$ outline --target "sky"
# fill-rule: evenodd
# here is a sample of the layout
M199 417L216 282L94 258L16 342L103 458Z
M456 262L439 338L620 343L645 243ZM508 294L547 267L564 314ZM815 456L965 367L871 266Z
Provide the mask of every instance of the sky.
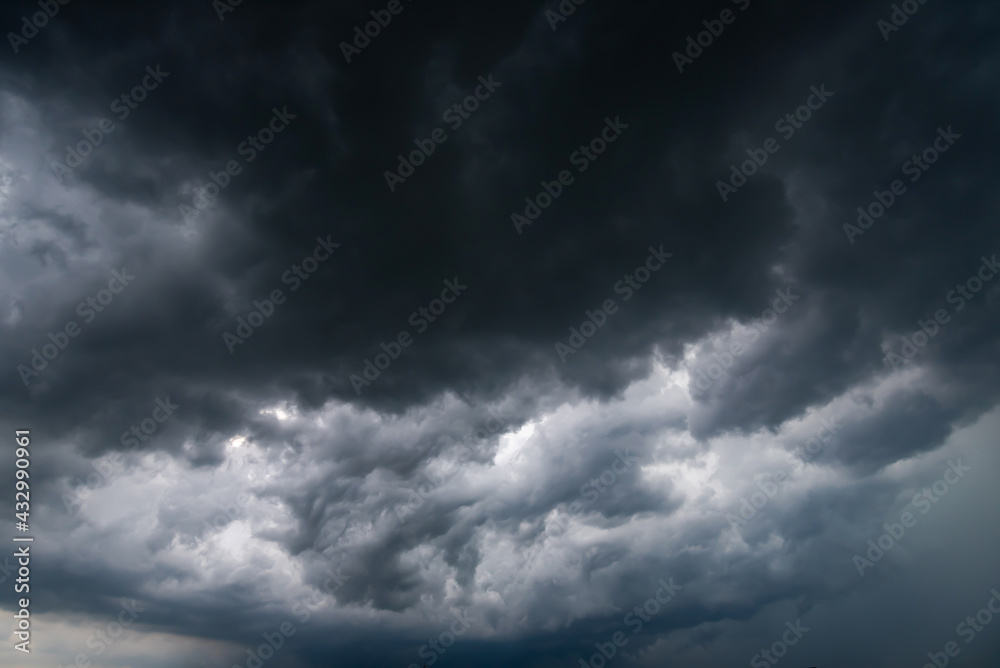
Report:
M6 445L1 460L0 666L106 668L530 667L555 668L944 666L993 668L1000 653L1000 449L1000 244L997 148L1000 6L989 0L807 3L779 0L451 3L194 0L160 3L17 0L0 7L0 321L0 416ZM29 431L30 529L15 525L16 430ZM18 537L31 537L28 591L16 592Z

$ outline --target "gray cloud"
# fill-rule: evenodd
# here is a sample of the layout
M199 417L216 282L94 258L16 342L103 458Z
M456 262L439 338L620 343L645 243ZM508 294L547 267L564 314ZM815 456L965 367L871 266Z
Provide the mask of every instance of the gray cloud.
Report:
M990 527L997 395L996 305L1000 282L988 282L959 308L948 296L1000 248L995 225L996 7L924 5L885 41L877 25L893 8L852 1L826 7L762 0L748 3L582 5L553 31L545 15L557 2L440 9L410 3L348 64L339 44L386 5L239 5L221 21L211 3L68 5L0 64L0 383L4 425L32 430L33 527L40 556L33 564L37 646L23 665L68 664L127 598L147 608L130 631L99 659L109 665L246 665L247 653L287 621L298 630L265 666L430 662L423 646L446 630L459 611L478 620L439 659L442 663L577 665L620 630L630 640L609 663L720 666L749 661L797 618L812 629L784 660L788 665L913 665L954 636L954 624L988 597L998 551ZM959 455L975 468L870 574L859 578L850 558ZM835 93L725 202L715 186L820 85ZM670 56L730 4L738 16L681 74ZM392 192L383 174L440 126L449 138ZM520 235L510 220L563 169L575 179ZM620 308L563 363L555 347L610 297ZM901 166L932 142L939 127L951 127L962 137L914 182ZM844 230L896 178L908 188L853 244ZM117 126L61 181L51 167L104 118ZM789 481L737 530L725 518L779 469ZM503 82L459 128L450 129L444 112L475 90L481 75ZM951 319L902 366L885 360L941 308ZM241 167L210 205L188 220L180 210L232 159ZM285 299L231 353L223 338L277 289ZM670 577L683 588L636 632L625 618ZM158 65L170 74L122 120L111 105ZM413 338L360 394L350 380L405 331ZM629 297L615 288L661 244L672 257ZM610 117L629 128L581 171L578 157ZM278 108L296 116L264 148L240 152ZM987 631L963 651L963 665L988 665L998 645ZM180 407L151 434L141 427L166 396ZM447 279L470 287L440 313L433 304ZM0 10L0 23L14 32L37 4ZM812 457L802 449L832 419L840 427ZM318 238L340 245L329 259L309 265ZM136 276L124 290L110 291L112 270ZM800 296L772 319L777 290ZM398 509L416 495L423 502L401 522ZM484 429L490 411L506 416L500 429ZM334 591L325 585L332 572L348 576Z

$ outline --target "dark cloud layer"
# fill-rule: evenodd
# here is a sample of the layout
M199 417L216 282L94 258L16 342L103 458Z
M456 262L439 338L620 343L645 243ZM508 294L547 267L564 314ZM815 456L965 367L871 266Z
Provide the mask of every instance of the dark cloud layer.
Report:
M420 648L464 613L478 620L435 663L578 665L619 630L630 640L611 664L720 666L749 661L798 617L815 628L784 662L790 665L917 665L996 587L995 452L1000 281L976 279L1000 250L995 196L1000 10L993 2L925 3L885 40L878 24L894 12L891 3L748 0L687 3L521 2L453 7L401 1L402 11L348 63L340 45L385 4L242 3L219 17L216 2L66 4L27 42L0 53L0 399L7 429L31 426L34 443L38 651L9 665L64 664L83 651L98 665L246 665L246 648L290 620L298 629L270 666L431 664ZM852 558L959 456L975 468L885 559L859 578ZM143 602L137 635L99 657L75 629L104 626L123 598ZM781 147L724 202L717 184L770 138ZM726 8L736 18L679 73L673 56ZM384 175L439 127L448 138L392 190ZM739 531L729 518L780 469L790 481ZM624 618L670 578L684 588L634 633ZM240 164L213 204L189 218L179 209L232 160ZM105 117L116 127L63 179L52 170ZM609 298L618 308L564 363L557 350ZM511 222L564 169L575 178L528 226ZM278 288L285 297L243 343L223 338ZM72 321L82 330L38 374L30 373L32 355ZM907 188L867 230L849 226L896 178ZM167 74L123 120L114 101L158 68ZM789 136L775 124L820 89L833 93ZM442 116L486 80L496 87L457 128ZM412 339L369 386L355 380L405 331ZM941 309L948 317L904 365L890 360ZM965 665L988 665L1000 646L988 628L965 652ZM278 115L288 125L250 161L246 141ZM912 160L944 133L952 144L912 182ZM610 127L621 135L582 170L578 150ZM114 271L135 276L100 312L85 303L108 287ZM670 255L639 290L621 287L660 248ZM0 25L13 32L39 6L17 2L0 8ZM150 436L131 430L168 399L179 407ZM425 312L450 284L466 285L433 321ZM813 457L801 450L831 419L838 428ZM338 567L348 577L332 592L325 584ZM552 29L559 6L577 8Z

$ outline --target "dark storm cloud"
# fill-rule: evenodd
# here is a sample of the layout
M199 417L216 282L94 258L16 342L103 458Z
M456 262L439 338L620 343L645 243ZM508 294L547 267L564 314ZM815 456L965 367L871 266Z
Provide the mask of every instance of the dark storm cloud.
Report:
M331 234L345 244L345 252L317 277L327 281L321 290L313 286L285 309L251 344L257 348L242 361L243 373L253 377L268 368L275 356L288 361L290 376L307 364L314 370L317 355L331 360L330 377L309 379L318 385L315 391L349 397L346 376L356 371L358 364L383 336L389 338L406 325L406 316L432 297L430 286L451 274L468 275L471 292L449 324L435 328L435 339L414 349L398 367L411 373L397 376L392 397L404 390L413 396L428 396L435 382L447 382L461 362L461 357L452 364L441 364L439 358L443 348L452 346L444 341L450 329L462 324L461 338L476 336L491 342L498 331L516 335L519 341L532 341L536 347L545 348L555 333L566 328L563 324L588 305L587 296L607 291L618 277L642 259L636 257L647 245L662 243L662 235L652 238L638 227L613 234L589 235L588 230L601 230L610 212L606 207L615 206L620 211L610 215L621 217L620 207L631 201L649 200L649 194L637 195L640 187L628 186L613 175L616 165L625 164L630 152L635 157L644 139L632 139L632 149L628 148L629 136L622 138L621 153L610 153L594 166L590 174L579 174L579 181L589 177L590 184L565 196L566 207L536 224L528 238L518 239L504 233L506 226L495 210L513 210L523 194L535 193L537 179L513 181L505 174L483 174L485 184L493 185L494 193L485 193L478 199L495 202L491 220L458 201L446 199L431 202L423 193L435 190L448 192L463 167L446 165L457 156L447 154L448 144L441 148L442 169L430 163L415 180L423 176L425 183L407 183L395 197L388 197L373 177L365 185L349 181L360 177L356 159L362 151L331 149L321 165L310 159L289 173L288 164L299 165L304 152L303 136L329 137L330 131L322 132L312 106L280 94L282 85L291 86L285 73L270 73L284 82L269 86L269 72L252 69L255 90L269 90L270 99L248 100L245 85L240 96L227 96L214 84L199 97L201 105L215 105L198 112L196 124L178 108L180 100L165 87L172 85L189 91L198 89L198 81L214 70L211 60L199 59L196 65L176 58L170 79L163 84L164 105L147 104L137 112L132 133L145 132L137 141L160 142L170 136L170 153L177 151L177 142L186 139L197 147L193 152L206 157L200 163L191 161L192 152L184 151L185 169L172 169L173 177L156 188L176 188L178 179L205 180L210 169L232 156L241 136L262 126L270 106L288 101L292 109L306 107L297 123L298 134L281 135L245 174L234 178L232 185L224 191L227 198L235 198L254 191L275 202L264 208L281 213L279 217L264 211L248 218L251 234L245 226L237 238L231 229L220 230L204 255L212 255L222 279L238 284L238 300L244 305L269 291L285 268L297 259L296 253L317 235ZM567 110L551 109L539 115L525 115L519 111L526 95L536 96L540 87L548 91L528 62L507 64L502 59L481 71L495 71L507 90L495 93L494 107L483 111L498 114L486 138L504 136L505 150L519 153L512 163L501 155L495 164L552 165L552 172L568 167L566 159L575 147L595 136L605 115L622 116L626 122L642 127L643 115L650 116L646 100L633 100L634 92L621 97L615 93L635 82L605 79L597 65L584 58L582 65L570 64L585 70L572 79L560 81L565 90L550 89L554 105L566 105ZM745 229L744 238L726 229L734 227L727 217L736 215L735 210L718 216L702 214L692 221L672 220L670 228L689 227L688 238L674 241L679 259L672 268L673 280L661 276L646 301L670 295L679 301L686 290L695 301L719 299L712 292L722 292L738 281L746 285L756 285L752 275L759 272L756 252L777 247L780 237L768 239L767 224ZM386 155L385 161L392 166L396 153L411 148L419 118L429 113L414 106L414 97L426 93L393 86L391 80L385 88L372 88L371 81L379 77L368 71L376 65L359 58L359 72L345 67L341 77L394 97L378 105L380 114L378 125L367 130L353 126L354 143L365 146L363 156ZM711 254L715 264L728 268L721 277L708 277L709 271L696 265L689 248L706 246L701 240L710 234L727 235L731 243L718 244ZM191 346L204 336L188 313L200 311L202 306L178 299L172 314L179 327L172 336L190 337ZM519 45L515 40L514 48L532 54L537 42L581 38L571 33L553 35L532 22ZM568 110L594 107L596 95L615 100L615 107L589 118L579 113L571 115ZM370 340L359 343L356 335L347 336L341 324L345 315L355 322L365 322ZM201 345L205 371L222 368L228 361L209 346ZM520 374L520 365L507 360L505 373L494 367L482 375L500 376L494 383L502 385ZM343 96L334 115L349 123L353 120L351 110L358 106L357 96ZM566 371L572 380L592 386L597 382L582 364ZM383 381L369 391L374 400L396 402L386 396L389 385ZM445 221L444 228L403 222L420 220L424 208L431 219ZM292 184L291 179L303 180L303 173L315 166L325 175L307 178L313 186ZM412 290L402 293L393 277L401 273L411 275ZM602 79L602 86L581 86L578 79L587 75L586 69L596 70L588 74ZM641 354L651 343L648 333L634 342L638 347L625 354ZM561 308L554 308L553 297L571 289L581 297L573 300L559 299ZM630 327L631 321L657 309L646 308L640 316L638 310L622 318L619 327ZM296 346L298 353L292 353L284 343L293 330L304 345ZM249 70L242 78L239 67L226 66L226 76L237 81L251 77ZM172 356L166 345L147 347L143 354ZM671 333L671 339L692 334L702 328L693 322L686 329ZM105 86L105 100L126 86L119 81ZM183 283L208 283L204 276L191 276L189 282L172 282L175 290L184 290ZM664 123L646 121L647 133L661 134ZM515 274L507 268L513 263L534 268L532 272ZM502 207L497 200L497 186L510 190ZM680 118L681 136L691 131L689 118ZM231 249L220 257L232 257L219 263L220 254L213 249L221 244ZM364 201L364 221L354 212L358 207L352 200ZM667 209L671 202L648 203L644 208ZM140 117L146 107L153 108L162 116ZM177 48L169 34L163 37L165 49ZM492 259L470 266L469 257L487 257ZM324 181L333 182L334 190L321 189L314 187ZM527 300L525 306L512 310L505 305ZM620 191L610 199L598 194L603 186L608 193ZM623 381L635 376L635 372L622 374L612 372ZM237 32L236 17L223 29ZM411 250L419 239L420 257L414 258ZM211 300L212 294L200 287L201 299ZM347 275L354 279L352 289L342 284ZM308 95L309 87L298 86L299 96ZM142 147L143 153L156 152L156 145ZM68 77L68 73L48 71L49 76ZM331 72L341 65L335 61L325 69ZM538 172L538 178L551 178L547 170ZM635 57L624 52L613 57L622 59ZM645 223L656 212L642 212ZM553 131L565 135L563 142L552 136ZM385 162L371 171L377 174L385 169ZM668 311L656 319L661 322L673 314ZM353 176L342 174L349 163ZM553 257L553 250L562 246L566 249ZM375 231L389 224L386 235ZM642 174L642 158L634 173ZM241 260L231 252L242 248ZM320 399L309 392L306 396L314 402ZM704 292L691 286L707 284ZM291 73L304 71L289 64ZM533 290L534 285L545 285L546 290ZM480 234L483 229L495 230L494 234ZM222 296L215 295L216 311ZM157 200L170 199L165 191ZM572 229L573 243L565 236ZM406 378L421 378L419 385ZM294 16L295 10L290 8L285 16ZM403 15L398 19L401 23L412 15ZM477 58L483 59L483 50L477 50ZM426 180L436 178L437 188ZM477 21L487 22L490 17L478 17ZM634 78L642 71L632 68ZM587 19L581 9L581 24ZM302 201L293 205L289 197ZM144 313L133 317L142 321ZM493 120L487 114L482 122ZM373 231L365 235L360 228ZM422 203L414 206L413 197ZM681 229L671 229L675 236ZM230 136L228 144L221 139ZM289 57L279 52L278 58Z
M875 25L892 8L858 1L819 6L779 1L688 5L584 3L553 31L545 14L556 2L437 7L404 1L403 10L347 64L340 45L383 4L242 3L220 21L213 3L67 5L0 67L3 169L13 187L3 191L1 383L8 425L28 423L52 453L32 466L49 524L69 536L37 570L48 582L38 602L53 613L111 614L118 596L141 597L151 609L140 623L181 635L247 643L290 619L300 585L269 591L281 576L319 588L331 564L351 576L295 638L300 665L320 665L334 650L347 664L371 658L422 664L418 649L452 608L470 609L483 620L441 660L543 664L588 656L669 576L685 587L627 649L659 652L666 633L687 657L702 640L742 647L741 631L763 644L790 600L800 616L859 587L827 545L850 546L893 504L893 465L926 456L996 406L996 281L958 309L946 297L1000 249L995 221L996 7L926 4L886 42ZM820 415L844 422L834 442L795 475L799 483L736 540L722 517L780 451L792 451L817 432ZM181 406L83 509L66 508L62 500L166 396ZM953 316L901 372L885 356L943 307ZM670 55L731 4L737 18L680 73ZM117 126L61 184L51 167L104 118ZM716 184L771 137L782 147L724 202ZM563 364L554 348L610 297L619 309ZM17 370L71 321L83 330L26 386ZM222 336L278 288L286 298L230 353ZM897 178L907 185L886 214L854 238L844 230ZM913 183L903 166L937 137L943 127L962 136ZM621 475L592 503L582 490L628 448L645 472ZM565 169L575 178L531 224L518 229L512 219ZM439 127L449 137L392 190L384 177ZM414 339L360 394L351 381L405 329ZM472 451L403 523L397 509L472 441ZM179 209L232 160L237 162L214 203L188 221ZM204 526L235 501L237 489L251 494L244 512L257 542L243 543L241 521L222 531ZM615 288L659 247L672 255L628 301ZM410 317L440 295L445 280L469 286L422 332ZM106 288L113 269L136 278L89 322L77 307ZM833 94L789 137L775 127L820 85ZM458 128L443 117L487 78L499 85ZM122 119L115 104L157 66L170 73ZM737 341L747 346L693 403L684 394ZM801 297L751 342L745 333L788 288ZM578 150L616 122L621 135L580 172ZM277 114L289 121L250 161L246 142ZM488 408L507 411L503 429L472 439ZM90 550L73 548L82 539L117 547L128 570ZM0 10L0 24L13 30L36 6L18 3ZM311 273L305 259L325 243L340 246ZM257 448L244 469L231 465L238 448ZM744 438L760 461L735 454Z

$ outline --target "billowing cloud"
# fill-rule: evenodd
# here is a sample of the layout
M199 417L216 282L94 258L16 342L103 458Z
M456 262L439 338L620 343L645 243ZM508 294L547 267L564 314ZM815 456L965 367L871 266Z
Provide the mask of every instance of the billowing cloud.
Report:
M918 665L956 639L966 666L988 666L1000 647L987 624L968 641L959 624L985 606L997 581L996 497L998 240L994 189L998 9L990 3L808 6L777 0L738 0L686 5L531 2L456 8L415 3L238 5L221 0L159 7L39 3L0 10L10 46L0 65L0 384L6 430L31 429L31 655L9 646L9 665L180 666L460 665L774 665ZM5 487L6 528L17 535L13 487ZM0 459L3 479L14 480L13 454ZM13 559L0 569L13 582Z

